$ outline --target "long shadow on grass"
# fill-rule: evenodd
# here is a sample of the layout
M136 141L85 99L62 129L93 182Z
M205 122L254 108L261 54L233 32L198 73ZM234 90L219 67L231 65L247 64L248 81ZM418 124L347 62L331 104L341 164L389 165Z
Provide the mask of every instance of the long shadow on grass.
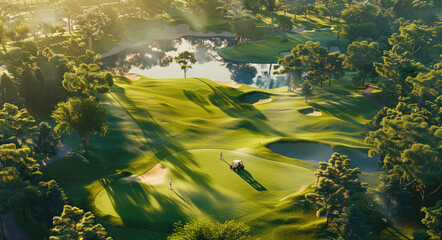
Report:
M102 185L108 196L114 209L123 220L124 223L144 222L159 223L172 223L178 221L184 221L188 219L183 210L183 203L175 201L169 197L156 191L153 191L149 185L143 184L136 182L122 183L119 181L111 181L108 179L100 179L99 182Z
M237 176L238 175L243 179L256 190L259 191L267 191L267 189L255 179L253 177L247 170L244 170L237 172Z
M167 130L159 124L147 110L138 108L136 104L131 99L127 97L123 88L114 86L113 93L118 96L116 98L113 94L115 100L127 111L127 113L140 128L146 140L146 144L158 160L163 160L171 163L174 167L169 170L177 177L185 178L189 181L193 181L204 185L209 188L210 184L210 180L209 175L199 171L195 171L195 167L199 167L192 154L187 151L173 136L171 136Z
M241 119L243 120L239 123L237 127L244 128L256 133L263 134L269 134L267 133L275 134L281 136L285 136L285 134L280 132L267 123L267 118L262 112L258 110L252 105L248 104L244 104L237 98L231 96L239 95L240 91L222 86L218 86L214 87L209 84L202 79L196 78L200 81L205 84L213 90L213 94L209 96L209 99L212 104L217 107L226 114L231 117Z

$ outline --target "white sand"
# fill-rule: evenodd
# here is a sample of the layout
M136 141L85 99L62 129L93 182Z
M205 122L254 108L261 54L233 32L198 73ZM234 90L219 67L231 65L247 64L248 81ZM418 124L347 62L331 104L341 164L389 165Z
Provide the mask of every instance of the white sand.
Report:
M311 113L305 114L308 116L320 116L323 114L319 111L314 111Z
M235 82L221 81L215 81L215 83L226 86L234 88L238 88L242 86L241 84Z
M267 103L271 102L273 100L270 98L266 98L268 99L262 99L257 102L253 103L253 105L255 105Z
M136 177L135 181L142 183L144 183L150 185L155 185L163 183L165 179L168 169L164 167L160 164L157 164L151 169L145 173Z
M139 76L135 74L126 74L122 76L124 76L124 77L130 80L136 80L140 79L140 76Z

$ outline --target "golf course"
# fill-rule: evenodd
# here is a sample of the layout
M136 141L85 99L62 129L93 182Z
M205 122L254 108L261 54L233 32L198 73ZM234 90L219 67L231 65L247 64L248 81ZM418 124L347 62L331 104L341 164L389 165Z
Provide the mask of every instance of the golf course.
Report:
M278 141L311 141L331 146L323 152L330 157L333 148L361 149L366 148L361 133L365 124L378 110L360 94L348 89L344 83L318 90L318 95L307 105L302 97L282 89L258 89L245 85L236 88L228 87L206 79L195 78L181 79L153 79L141 76L134 81L123 77L117 78L110 94L100 96L99 100L112 116L109 125L109 133L106 137L94 139L92 151L102 159L99 166L90 166L80 171L72 171L82 165L73 155L47 166L45 173L55 176L67 193L79 202L87 201L97 215L117 225L150 224L156 229L181 221L197 218L214 219L220 221L244 217L254 212L271 207L285 197L297 192L301 188L314 183L315 164L304 160L281 155L270 150L267 146ZM228 168L233 160L243 160L246 170L236 173ZM309 116L302 113L302 109L313 106L323 114L319 116ZM74 136L66 140L71 144L80 147ZM173 179L173 190L169 185L169 179ZM256 104L242 103L246 100ZM377 159L372 159L372 163L376 164ZM272 100L259 103L268 98ZM223 151L223 159L219 158Z

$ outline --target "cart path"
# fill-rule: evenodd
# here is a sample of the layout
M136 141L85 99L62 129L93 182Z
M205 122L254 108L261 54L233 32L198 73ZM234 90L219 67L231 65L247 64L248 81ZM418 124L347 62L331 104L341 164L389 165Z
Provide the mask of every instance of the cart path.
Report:
M47 165L52 163L63 158L73 151L73 147L67 144L61 143L57 145L58 149L58 150L56 155L43 162L43 161L41 162L40 167L41 168L47 166Z
M7 214L0 216L3 223L3 228L4 232L3 233L7 240L32 240L32 238L20 227L16 221L14 214L14 210L10 210ZM73 151L73 147L67 144L60 143L58 146L58 151L56 155L52 157L43 164L40 165L40 169L41 168L56 161L61 159Z
M283 198L279 200L279 202L283 202L284 201L288 198L292 196L296 195L304 191L305 190L306 190L309 185L305 185L301 186L298 190L298 191Z
M368 86L363 92L363 96L374 105L381 109L385 107L387 107L386 106L375 98L372 94L373 90L377 88L378 87L372 86Z
M14 210L10 210L7 214L1 216L2 221L4 221L3 224L3 233L6 239L9 240L32 240L32 239L17 223L14 216Z

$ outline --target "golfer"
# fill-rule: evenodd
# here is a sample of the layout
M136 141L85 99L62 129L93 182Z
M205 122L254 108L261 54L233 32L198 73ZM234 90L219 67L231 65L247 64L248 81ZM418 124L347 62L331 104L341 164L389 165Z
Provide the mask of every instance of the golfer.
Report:
M221 150L220 155L220 160L225 160L223 158L223 154Z
M172 181L173 181L171 177L169 180L170 189L169 187L170 191L172 188Z

